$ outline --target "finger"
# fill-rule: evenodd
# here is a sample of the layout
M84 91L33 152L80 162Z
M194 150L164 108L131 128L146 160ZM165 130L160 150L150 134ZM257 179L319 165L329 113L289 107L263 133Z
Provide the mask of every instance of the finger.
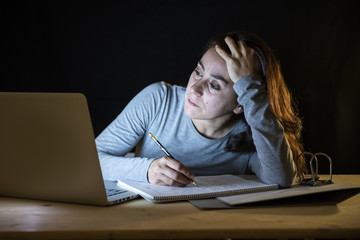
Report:
M152 181L156 184L163 185L178 186L182 186L187 185L191 183L191 180L184 176L182 173L178 172L167 166L162 166L161 168L157 169L157 171L155 175L155 181Z
M240 40L238 42L239 49L242 55L245 56L247 55L247 52L248 48L245 43L244 41ZM250 49L252 50L251 47Z
M177 172L181 173L182 174L186 177L190 179L194 178L195 177L191 170L181 163L181 162L174 159L169 158L169 161L167 161L168 166Z
M160 185L171 186L180 186L178 187L184 186L189 184L190 183L186 182L185 183L174 180L173 178L168 176L169 175L165 173L167 172L163 172L162 174L159 174L156 184Z
M228 62L232 60L230 59L232 59L230 55L218 45L216 45L215 48L216 52L223 58L225 62Z
M160 179L168 185L183 186L191 183L191 180L194 176L194 174L186 167L178 161L168 157L163 157L161 160L162 166L160 171L164 176Z
M246 59L251 62L251 64L253 67L252 71L262 73L262 68L259 55L258 54L255 50L254 48L248 47L244 41L238 41L239 47L245 59Z
M229 48L233 57L238 58L240 56L240 52L238 47L234 40L230 37L228 35L225 39L225 41Z
M154 160L151 164L148 171L148 179L151 184L164 185L182 186L186 185L190 183L190 180L186 178L183 174L176 171L170 167L168 166L168 162L171 161L176 161L171 158L167 157L162 157L162 158Z
M172 170L173 171L168 171L164 172L164 177L160 179L167 185L174 186L183 186L187 185L191 183L191 180L190 180L180 173Z

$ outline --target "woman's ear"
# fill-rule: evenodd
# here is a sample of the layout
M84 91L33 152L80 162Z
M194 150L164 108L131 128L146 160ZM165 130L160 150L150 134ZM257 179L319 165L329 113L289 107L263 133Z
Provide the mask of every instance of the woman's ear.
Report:
M244 109L243 111L243 106L239 104L239 105L236 106L233 110L234 113L238 115L239 114L243 113Z

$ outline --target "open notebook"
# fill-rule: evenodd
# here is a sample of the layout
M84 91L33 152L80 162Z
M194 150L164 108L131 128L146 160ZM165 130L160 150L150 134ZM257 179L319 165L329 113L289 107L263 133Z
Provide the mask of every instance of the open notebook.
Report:
M129 180L118 180L118 186L139 194L140 195L147 200L153 202L163 202L185 200L209 198L216 197L233 195L243 193L247 193L272 190L280 188L275 184L266 184L256 179L249 180L239 176L231 175L217 175L215 176L200 176L195 178L198 185L198 187L190 184L184 187L164 186L155 185L148 183L140 182Z

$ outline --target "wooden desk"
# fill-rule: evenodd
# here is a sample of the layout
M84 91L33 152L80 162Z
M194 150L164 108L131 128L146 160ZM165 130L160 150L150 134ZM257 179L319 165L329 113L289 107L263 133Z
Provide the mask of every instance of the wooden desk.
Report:
M156 204L150 203L142 199L135 200L111 207L100 207L19 199L9 198L0 198L0 239L152 239L241 239L245 238L284 239L292 238L301 239L326 238L349 239L360 238L360 194L359 194L337 205L290 207L255 208L228 210L202 210L198 209L187 202ZM360 175L338 175L333 178L335 182L360 185Z

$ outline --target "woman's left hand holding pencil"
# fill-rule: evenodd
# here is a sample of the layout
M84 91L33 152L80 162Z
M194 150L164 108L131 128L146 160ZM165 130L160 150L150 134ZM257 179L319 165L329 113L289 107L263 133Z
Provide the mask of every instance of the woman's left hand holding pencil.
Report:
M184 186L190 184L195 176L191 170L178 161L168 156L164 156L164 157L154 160L151 164L148 170L148 181L153 184L163 185L176 186Z

